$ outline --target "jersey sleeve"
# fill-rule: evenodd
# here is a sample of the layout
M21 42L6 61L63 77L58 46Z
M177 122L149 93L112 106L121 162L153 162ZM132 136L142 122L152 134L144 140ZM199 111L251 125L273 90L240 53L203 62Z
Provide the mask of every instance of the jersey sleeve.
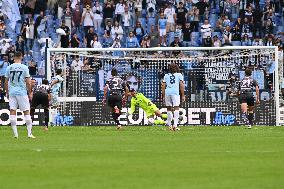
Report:
M59 77L58 75L57 80L60 82L64 81L64 80L60 75Z
M24 76L23 74L24 78L29 78L30 77L29 70L27 66L25 66L24 72Z
M258 82L255 80L253 80L253 85L254 87L259 86Z
M5 77L8 78L9 78L9 76L10 66L8 66L5 73Z

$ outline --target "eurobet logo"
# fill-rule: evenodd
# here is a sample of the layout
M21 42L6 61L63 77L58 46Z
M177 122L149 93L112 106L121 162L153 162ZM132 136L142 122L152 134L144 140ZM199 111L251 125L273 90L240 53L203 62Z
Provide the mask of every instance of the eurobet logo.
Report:
M231 114L227 115L226 113L226 115L219 111L216 112L216 108L180 108L180 124L185 125L231 125L235 124L236 116ZM139 107L138 116L135 120L131 114L127 117L126 113L128 110L127 108L123 108L122 111L123 114L119 117L120 121L121 124L126 125L130 124L134 125L143 124L148 124L148 120L146 116L146 113L140 108ZM166 108L162 108L161 110L160 108L161 113L166 113L167 109Z
M5 126L10 124L10 120L9 117L10 113L9 109L1 109L0 112L0 125L1 125ZM17 116L17 125L25 125L25 121L23 112L19 110L18 109L16 114ZM36 120L40 117L36 114L34 116L35 121L33 121L33 125L39 125L39 120ZM44 111L44 109L37 109L36 108L35 113L43 113Z

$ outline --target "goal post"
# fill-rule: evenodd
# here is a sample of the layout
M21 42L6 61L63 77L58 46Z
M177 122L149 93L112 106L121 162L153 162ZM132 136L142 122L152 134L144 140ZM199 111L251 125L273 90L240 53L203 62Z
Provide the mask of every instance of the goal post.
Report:
M167 47L145 48L47 48L46 64L47 68L46 78L50 80L55 74L56 69L63 69L64 75L64 80L60 97L60 106L59 110L62 116L72 116L74 119L73 125L113 125L112 120L107 108L102 105L102 87L107 79L110 77L109 73L112 68L118 69L119 73L128 84L143 93L155 103L163 112L165 107L161 101L161 90L160 86L162 77L167 71L167 67L169 63L175 63L179 65L185 78L186 92L187 99L185 104L183 104L180 113L183 118L180 124L189 125L242 125L240 117L240 107L235 92L237 84L244 75L244 70L250 67L253 71L253 78L260 82L261 98L261 104L256 106L256 125L280 125L280 81L283 77L279 72L279 60L284 61L279 56L278 47L272 46L230 46L228 47ZM121 115L120 120L123 124L132 125L144 125L148 122L142 110L137 110L133 117L126 117L126 113ZM71 65L77 56L81 65L84 61L87 69L81 70L79 69L75 70ZM123 112L128 111L125 106ZM87 68L89 64L91 68Z

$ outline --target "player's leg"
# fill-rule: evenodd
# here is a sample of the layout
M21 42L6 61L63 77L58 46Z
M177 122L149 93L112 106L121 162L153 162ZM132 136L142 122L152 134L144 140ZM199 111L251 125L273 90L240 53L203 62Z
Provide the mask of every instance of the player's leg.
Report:
M172 109L173 105L172 100L172 96L166 96L165 98L165 102L167 109L167 119L166 124L170 127L172 127L172 122L173 116Z
M48 95L46 94L42 96L42 101L41 103L44 110L45 121L45 125L43 126L45 126L45 130L48 130L49 116L49 102Z
M31 138L35 138L32 133L32 119L30 113L30 105L28 96L27 95L25 96L16 96L18 104L19 104L19 108L22 112L23 110L25 120L27 127L28 137Z
M174 108L174 122L173 129L175 130L177 128L179 120L179 115L180 117L179 113L180 97L179 95L174 95L172 99Z
M248 115L247 115L249 123L248 128L251 128L252 124L253 126L254 116L254 99L253 95L249 96L248 95L247 102L247 106L248 104L247 111Z
M36 107L40 104L40 100L38 94L35 93L33 96L31 103L30 114L33 121L34 121L34 115Z
M50 111L50 122L52 125L56 125L56 124L57 108L59 104L58 95L59 94L52 94L51 97L51 107L49 111Z
M120 115L120 113L118 105L119 105L118 103L119 97L116 95L110 95L108 98L108 105L111 107L113 120L114 120L118 128L122 127L121 126L119 122L118 118Z
M17 124L16 126L17 122L16 111L18 107L18 104L15 96L10 96L9 99L10 115L10 121L13 132L15 138L19 138L18 137Z
M241 117L244 123L247 125L249 124L247 116L247 102L246 95L244 94L240 94L239 100L241 105Z

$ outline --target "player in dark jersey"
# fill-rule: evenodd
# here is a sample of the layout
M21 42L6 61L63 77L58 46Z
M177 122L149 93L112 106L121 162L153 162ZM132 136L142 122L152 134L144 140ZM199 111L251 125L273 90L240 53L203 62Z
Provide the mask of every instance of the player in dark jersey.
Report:
M247 124L248 128L251 128L253 124L254 114L254 107L255 103L254 100L255 100L253 92L255 87L256 95L256 101L257 105L260 101L259 100L259 87L257 81L255 80L251 77L252 73L253 72L249 69L246 69L245 72L245 77L240 81L239 90L239 100L241 104L242 119L244 120L245 124Z
M34 113L37 106L41 105L44 110L45 120L45 130L48 130L49 114L49 102L51 98L50 94L51 92L51 91L48 80L44 79L42 82L42 85L36 85L33 89L33 95L31 105L31 115L33 120L34 118Z
M127 95L129 91L129 90L124 81L119 77L116 69L112 69L111 74L112 76L113 77L106 82L106 86L104 88L104 96L103 103L106 103L106 99L108 104L112 109L112 116L117 126L117 130L121 128L121 125L118 119L121 114L122 104L122 103L126 98L127 100ZM106 98L108 93L109 91L109 95L108 98Z

